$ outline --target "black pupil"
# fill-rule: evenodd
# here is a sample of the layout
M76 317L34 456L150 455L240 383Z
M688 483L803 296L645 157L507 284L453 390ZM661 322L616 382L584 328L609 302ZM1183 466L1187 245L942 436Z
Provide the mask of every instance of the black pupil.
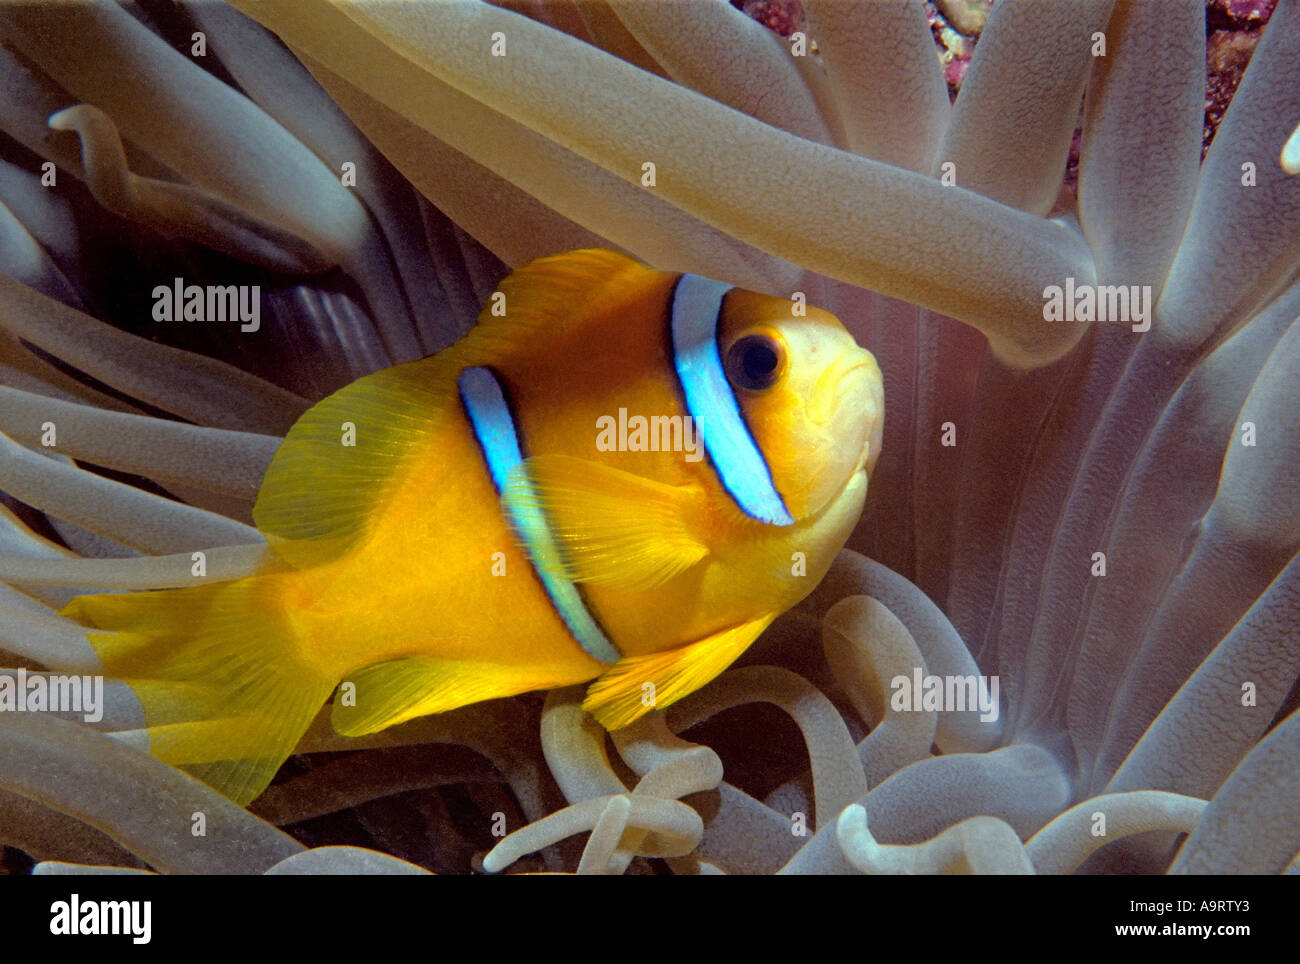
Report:
M772 346L764 341L757 340L745 346L742 362L745 375L752 382L764 382L775 370L778 363L778 355Z

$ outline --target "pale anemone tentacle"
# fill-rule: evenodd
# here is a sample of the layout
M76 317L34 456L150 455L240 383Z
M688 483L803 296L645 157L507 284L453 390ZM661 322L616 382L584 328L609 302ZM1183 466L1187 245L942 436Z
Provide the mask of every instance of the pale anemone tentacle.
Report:
M60 670L94 673L102 673L105 668L89 643L84 630L63 619L56 618L50 611L45 614L35 612L0 596L0 649Z
M304 54L298 56L335 101L347 109L370 140L383 147L390 161L441 211L471 231L472 235L507 264L520 265L552 251L607 246L612 243L563 216L510 180L421 129ZM503 210L511 211L510 219L500 217Z
M843 147L865 156L923 174L930 171L935 153L951 115L947 88L934 51L934 42L921 5L903 0L891 0L869 4L848 4L830 0L809 0L804 5L812 36L818 43L836 108L845 132Z
M623 867L615 865L616 861L621 864L623 860L618 860L617 850L627 828L632 806L630 797L623 795L618 795L611 798L593 827L576 871L578 875L609 874L621 873ZM625 856L624 860L631 860L629 856Z
M713 750L680 739L668 729L662 713L653 713L611 735L620 756L640 777L632 793L667 799L673 799L717 789L723 778L722 762ZM607 855L594 843L598 835L595 831L582 860L586 864L590 852L595 865L603 869L599 872L623 873L642 844L644 836L635 832L620 842L622 830L615 839L617 854L613 850ZM626 813L621 820L626 826ZM610 810L617 810L612 802Z
M41 348L109 386L149 404L195 422L214 427L283 435L307 406L305 400L231 365L129 335L0 275L0 329Z
M185 587L201 583L230 581L250 576L278 563L278 558L265 543L219 546L203 550L203 575L195 574L196 561L192 552L121 559L92 559L88 558L38 559L0 555L0 580L19 586L51 586L94 587L101 590L141 590Z
M826 274L949 314L983 329L1003 355L1026 366L1060 356L1082 333L1075 327L1042 323L1039 278L1071 275L1090 282L1095 277L1091 257L1077 237L1058 224L1008 208L972 192L801 139L642 72L607 55L514 14L483 4L415 4L342 7L354 28L331 35L332 50L324 51L305 43L302 50L382 100L383 71L366 57L366 41L376 37L430 74L628 181L639 177L642 162L659 155L676 158L661 178L655 193L689 213L757 247ZM301 5L251 4L241 0L235 5L272 26L294 46L317 14ZM441 119L426 101L410 97L388 104L427 130L437 130ZM494 30L514 36L516 55L502 58L489 77L479 72ZM916 266L941 257L948 266L943 279L922 281ZM554 101L542 93L563 84L572 90L575 76L582 79L572 102ZM815 168L821 172L816 184L776 177L776 172ZM626 87L637 91L642 109L632 118L615 92ZM720 160L764 156L769 163L740 173ZM819 215L826 197L836 197L838 217L829 223ZM942 220L946 241L940 253L928 229ZM726 157L719 157L714 130L728 129ZM909 227L907 244L899 244L899 227ZM951 242L962 235L973 239L969 247Z
M702 807L705 824L704 838L694 852L694 856L729 874L773 874L792 858L806 840L808 829L796 827L795 821L725 781L718 788L717 810L710 813L708 804Z
M347 161L357 165L355 190L382 232L382 241L393 260L407 312L414 321L424 350L430 354L450 344L461 332L449 327L450 314L435 271L420 246L419 215L413 204L415 192L385 176L383 156L360 132L345 112L319 86L273 36L224 3L199 3L187 8L206 34L210 48L240 85L246 95L307 146L334 171L342 172ZM382 255L375 237L363 255L366 259ZM382 367L387 361L372 365L367 371Z
M1078 192L1079 220L1095 257L1100 283L1151 284L1154 298L1159 298L1191 212L1199 173L1204 108L1205 60L1205 16L1199 5L1176 0L1117 0L1106 34L1106 56L1095 59L1083 118Z
M1013 733L1034 671L1034 657L1045 651L1060 659L1055 649L1069 637L1047 636L1029 643L1034 622L1054 600L1041 594L1041 579L1053 543L1052 529L1066 501L1075 467L1065 452L1078 451L1086 444L1095 418L1132 348L1125 334L1093 330L1072 358L1058 366L1021 376L1001 370L996 361L988 360L984 374L998 402L1009 401L1017 413L1001 426L979 426L965 465L977 466L978 490L985 493L1005 485L1007 492L990 501L1007 520L1001 551L985 544L986 536L959 544L965 550L957 557L960 567L973 564L972 552L993 551L1001 556L1000 572L994 577L959 569L965 597L963 610L954 611L954 618L970 619L970 606L985 606L992 618L976 612L973 620L982 630L977 651L982 663L998 667L1010 704L1002 732ZM1009 448L1024 457L1013 461L1021 471L1004 472L1001 481L988 475L994 466L1013 455L1009 451L986 462L998 440L1009 440ZM997 534L997 528L988 524L969 528Z
M1123 683L1114 669L1130 660L1144 640L1146 624L1185 557L1186 542L1215 495L1224 442L1239 430L1236 417L1259 372L1281 336L1300 311L1300 287L1294 288L1253 322L1224 342L1187 378L1162 416L1145 451L1137 461L1120 505L1107 550L1109 560L1124 572L1149 574L1147 579L1103 581L1094 591L1087 619L1081 622L1075 641L1077 653L1066 717L1084 778L1098 791L1111 774L1092 772L1116 689ZM1176 487L1181 496L1170 505L1163 495ZM1150 506L1163 503L1162 512L1152 512Z
M1300 324L1293 324L1278 342L1241 408L1238 423L1253 422L1264 435L1255 446L1242 445L1235 431L1227 444L1217 495L1202 520L1193 550L1156 612L1115 702L1124 708L1123 716L1112 714L1098 766L1105 772L1113 770L1145 731L1177 688L1256 600L1300 546L1300 434L1294 414L1293 389L1300 380Z
M1119 2L1106 29L1107 56L1096 60L1084 119L1079 192L1082 227L1098 260L1098 281L1117 284L1149 284L1157 298L1190 210L1192 193L1199 172L1204 64L1204 13L1188 4ZM1013 376L1010 390L1018 395L1016 409L1037 415L1038 406L1049 407L1047 437L1054 443L1030 460L992 456L1009 435L1013 444L1023 444L1038 428L1032 419L1016 426L977 425L979 451L966 464L1000 471L1007 462L1026 465L1022 493L994 494L996 511L1005 516L1014 497L1020 517L1034 522L1057 518L1069 491L1071 462L1060 453L1084 450L1095 420L1120 377L1137 340L1125 332L1099 332L1063 391L1055 379L1041 382L1041 400L1026 399L1021 380ZM1046 543L1038 529L1022 526L1013 530L1012 553L1003 566L1003 610L1007 619L1001 634L1011 648L1000 655L1004 663L1018 662L1028 643L1033 594L1041 577ZM955 598L958 625L982 633L996 579L973 559L992 550L987 542L964 542L957 564L959 597ZM971 487L964 506L974 506L984 490L996 493L1005 476ZM1045 634L1039 642L1049 650L1062 638ZM969 527L968 531L996 533L1000 526ZM1061 655L1052 650L1047 661L1059 666ZM1005 376L992 371L994 391ZM1163 107L1150 116L1152 98ZM991 432L991 445L982 441Z
M97 1L50 8L8 4L0 12L7 39L70 93L108 113L127 137L145 145L164 163L185 172L191 181L259 217L287 228L339 262L365 231L365 213L359 204L305 147L247 99L184 58L115 3ZM86 44L86 37L103 37L103 43Z
M875 837L890 843L907 844L920 843L973 816L994 816L1008 823L1022 839L1030 836L1063 810L1070 800L1070 783L1056 756L1039 746L1015 745L984 754L950 754L919 761L899 771L859 801L868 810ZM852 872L839 848L833 826L821 827L780 873L839 873Z
M1092 852L1105 845L1128 836L1159 830L1186 832L1194 830L1208 804L1206 800L1157 790L1141 790L1127 793L1110 793L1088 799L1063 812L1026 842L1025 849L1038 874L1065 874L1074 872ZM1099 813L1105 823L1098 821Z
M1080 163L1079 209L1083 229L1098 260L1098 281L1109 284L1150 284L1152 300L1158 296L1188 215L1199 166L1204 65L1204 15L1187 4L1120 2L1107 29L1108 55L1097 60L1086 112ZM1085 450L1097 417L1121 376L1138 339L1126 330L1096 332L1086 338L1070 369L1025 391L1024 379L1011 375L1009 389L1016 394L1015 409L1029 416L1015 425L977 425L979 451L965 464L981 468L984 474L970 489L969 507L986 491L1003 517L1013 504L1020 523L1013 527L1000 583L973 559L991 549L987 540L1000 526L968 527L981 541L965 542L957 566L960 599L954 621L982 633L995 589L1001 594L1000 666L1029 664L1023 681L1009 672L1010 688L1050 695L1051 687L1039 687L1040 675L1060 669L1069 634L1044 629L1029 643L1039 605L1059 605L1051 596L1037 596L1049 545L1042 528L1061 515L1076 467L1067 453ZM992 454L1008 436L1020 447L1039 433L1050 444L1034 446L1033 457L1022 460ZM1018 488L1005 487L1007 463L1023 465ZM990 386L995 392L1009 379L1002 373L990 370ZM1150 121L1151 98L1168 105Z
M1285 172L1292 175L1300 173L1300 125L1297 125L1285 142L1279 158L1279 163Z
M831 144L833 138L810 90L805 85L785 43L765 27L722 0L688 3L646 3L641 0L607 0L608 5L641 45L654 57L672 80L764 122L816 142Z
M48 123L53 130L74 132L81 141L85 182L96 198L106 209L127 219L157 228L161 233L201 243L213 249L274 270L293 272L318 272L331 266L330 258L296 236L249 215L206 190L140 176L130 171L118 131L107 114L91 104L78 104L51 115Z
M722 764L716 753L709 748L680 739L669 728L662 712L650 713L625 728L611 732L611 737L622 759L642 778L634 791L668 799L678 799L684 796L716 789L722 780Z
M0 788L0 845L16 847L35 858L62 861L86 861L99 864L125 866L135 862L133 854L100 830L21 795Z
M291 319L304 318L309 331L327 333L338 339L338 357L319 349L302 361L320 379L322 396L358 378L387 366L390 362L387 349L363 307L347 293L325 290L305 284L278 291L266 292L270 311L284 311ZM440 326L427 332L429 338L445 337L444 327L459 330L459 314L449 311Z
M1069 3L1036 4L1010 3L994 7L982 32L943 139L935 155L935 167L949 161L955 165L956 183L1012 207L1040 215L1047 215L1057 197L1092 59L1092 36L1106 25L1114 0L1073 0Z
M705 838L695 852L704 859L725 860L729 870L774 871L780 864L757 853L739 861L731 859L735 851L726 844L760 835L770 843L792 841L788 821L749 796L725 783L719 785L720 764L712 751L671 737L661 714L650 714L644 722L619 735L615 741L635 772L645 772L635 792L679 796L717 786L721 801L717 812L706 821ZM628 791L611 767L605 751L603 731L581 709L583 687L551 691L543 714L542 739L549 768L570 803L624 794Z
M1155 312L1153 327L1140 341L1091 436L1063 509L1053 514L1055 534L1046 562L1019 568L1008 577L1008 586L1037 585L1037 594L1016 611L1034 611L1033 635L1025 633L1023 618L1003 634L1015 645L1035 649L1072 636L1094 581L1086 561L1108 540L1110 509L1122 491L1137 452L1146 442L1157 417L1193 365L1239 320L1239 312L1251 306L1233 304L1231 298L1194 299L1196 287L1204 284L1209 265L1203 263L1193 276L1189 252L1206 251L1225 242L1240 217L1241 205L1210 201L1227 191L1241 191L1239 168L1229 187L1221 183L1227 172L1213 159L1236 154L1241 142L1264 136L1279 124L1276 115L1263 116L1251 103L1266 95L1257 83L1295 61L1290 55L1288 16L1270 25L1246 76L1256 76L1256 93L1251 97L1247 80L1229 110L1199 178L1197 200L1184 239ZM1280 173L1268 184L1261 180L1257 195L1245 194L1251 206L1266 192L1271 199L1267 219L1279 227L1264 232L1260 241L1245 249L1255 255L1252 264L1282 264L1277 258L1296 235L1292 227L1286 227L1287 212L1300 210L1300 195L1289 196ZM1240 282L1237 274L1215 291L1227 291ZM1233 242L1231 258L1241 257L1243 250ZM1214 271L1232 271L1219 261ZM1284 2L1278 12L1295 8Z
M363 63L379 61L386 49L359 30L338 10L323 6L286 38L325 88L351 110L361 126L419 186L431 185L434 200L445 201L467 186L479 201L467 211L464 197L452 207L458 214L478 213L465 223L474 232L495 240L494 251L505 243L500 222L501 198L487 193L493 184L474 185L464 172L432 168L423 152L433 134L446 145L433 147L435 157L452 149L492 169L584 228L599 224L601 237L668 271L689 264L714 277L755 288L773 286L772 270L789 277L776 286L788 293L795 277L791 267L750 249L659 198L659 189L647 190L617 176L456 89L412 62L385 63L383 71L359 71L355 64L338 65L334 47L341 35L353 42L349 52ZM298 12L267 7L258 10L273 23ZM370 100L387 109L371 118L366 109ZM654 160L654 153L636 162L635 173L640 178L643 162ZM414 118L410 99L412 90L420 90ZM638 73L638 85L651 80Z
M405 301L398 295L387 257L366 257L368 249L378 250L373 226L364 207L306 147L252 102L180 55L111 0L97 0L34 13L10 4L0 15L10 40L77 98L96 105L113 118L121 131L192 182L287 236L300 236L331 263L343 264L360 281L374 310L374 321L394 362L421 357L419 340L404 321L408 316ZM100 36L105 42L94 46L83 41L86 36ZM265 244L250 234L255 247ZM87 55L92 49L108 56Z
M1123 762L1106 789L1114 791L1151 787L1212 798L1238 762L1256 745L1283 704L1300 671L1300 636L1294 629L1300 622L1300 559L1298 555L1168 703ZM1199 766L1188 770L1180 764L1190 756L1196 757Z
M308 849L285 858L264 871L265 875L388 875L397 876L412 875L423 876L430 872L419 866L377 851L355 846L327 846Z
M572 687L550 691L547 696L541 722L541 740L548 768L564 796L572 804L599 797L607 797L626 792L627 788L613 771L605 749L604 730L580 708L586 688Z
M471 785L496 781L502 778L483 774L485 767L447 765L421 758L418 767L394 766L391 754L366 754L349 756L329 762L303 775L272 785L257 799L250 809L259 817L281 827L353 808L369 801L415 790L454 785Z
M0 505L0 555L23 560L61 560L75 559L78 552L34 532L23 520L5 505ZM22 587L21 591L5 582L0 582L0 601L37 616L50 616L65 604L75 590L30 585ZM124 558L135 554L129 550L123 550L123 554L106 554L110 558ZM58 526L53 526L56 536L63 537Z
M1181 345L1199 345L1219 338L1276 297L1281 286L1289 282L1300 258L1300 181L1281 172L1273 163L1300 113L1300 5L1290 0L1279 1L1205 159L1185 240L1173 265L1158 307L1162 335ZM1253 186L1246 186L1246 164L1254 166Z
M1300 713L1294 712L1267 735L1234 771L1207 807L1206 812L1170 867L1170 874L1229 874L1280 873L1289 866L1300 847L1300 824L1294 819L1300 799L1300 769L1295 766L1300 754ZM1261 828L1269 828L1271 833L1260 833Z
M154 872L142 869L120 866L83 864L54 861L42 861L34 866L31 872L33 876L131 876L136 875L153 876Z
M579 39L588 41L619 58L657 76L667 77L667 73L651 53L644 48L605 0L573 0L579 15L581 26L556 22L564 13L563 5L542 3L543 11L530 11L532 18L561 30Z
M608 833L622 821L624 826L641 830L661 843L662 848L646 854L652 856L681 856L691 852L703 834L703 825L698 814L681 802L634 794L592 798L569 806L506 836L484 857L483 868L490 873L499 872L526 854L541 850L573 835L594 830L608 811L612 814L602 829L602 846L609 849ZM615 800L627 800L627 813L620 816L622 804L614 804Z
M79 303L79 298L68 279L7 205L0 201L0 272L34 289L68 303Z
M900 768L930 755L939 714L935 711L901 712L893 710L891 681L900 676L910 683L914 667L926 673L926 665L911 636L896 616L871 596L849 596L830 608L823 623L823 644L829 664L862 718L873 725L870 734L858 744L868 786L877 786Z
M105 412L95 407L61 401L0 385L0 430L19 443L34 447L41 445L46 423L53 423L53 450L85 461L164 482L180 482L251 501L255 499L263 475L282 439L274 436L189 425L173 421L137 415Z
M84 266L78 256L81 229L77 222L75 210L69 199L56 192L42 189L41 177L7 161L0 161L0 199L43 250L75 292L74 307L80 307L87 288Z
M532 732L532 721L521 717L512 701L496 701L491 703L470 705L448 713L419 718L381 732L353 738L340 736L333 730L328 707L317 716L296 749L303 753L349 751L371 748L419 745L433 743L457 743L475 751L492 763L508 782L528 820L538 820L550 809Z
M43 711L50 716L76 723L81 723L91 729L110 734L119 731L137 728L144 723L138 700L128 684L113 678L103 680L102 701L96 704L94 713L85 701L95 695L86 689L93 685L89 679L80 680L83 709L78 709L52 705ZM54 693L56 687L64 686L68 674L24 669L24 678L29 686L37 679L43 679L49 693ZM0 669L0 677L8 677L15 693L23 692L17 684L17 669ZM99 719L88 719L92 714Z
M253 544L265 540L258 530L230 519L148 493L137 488L87 473L48 457L31 452L0 433L0 487L35 508L51 513L95 532L121 539L124 544L143 552L161 554L206 549L212 546Z
M80 172L80 156L76 143L67 139L50 137L47 120L52 113L68 105L68 94L43 73L6 46L0 46L0 129L38 156L55 163L58 169Z
M1068 389L1062 378L1077 361L1073 355L1050 366L1027 372L1010 369L995 359L986 355L971 410L1004 412L1000 418L954 419L962 458L955 509L956 520L951 558L951 576L945 611L957 632L982 666L998 666L999 629L1002 606L999 596L1015 531L1024 469L1028 465L1046 413L1059 393ZM1087 335L1079 350L1090 350L1097 336Z
M930 672L944 676L977 676L980 670L967 647L941 609L907 580L875 561L849 549L842 549L819 585L804 603L823 617L838 600L855 595L868 595L879 601L901 622L915 643ZM973 752L991 749L998 745L999 723L980 721L978 713L953 711L939 714L935 743L943 752Z
M252 816L210 788L148 755L80 726L39 714L18 714L0 728L0 786L102 830L150 866L167 873L258 873L304 848L293 839ZM197 838L191 834L193 813L202 811L207 817L208 836Z
M932 480L959 477L965 445L942 444L949 422L965 441L971 428L963 415L973 410L978 372L984 357L988 354L987 341L976 329L955 320L922 310L917 313L912 396L915 400L911 435L902 451L911 455L912 466L897 473L906 495L902 503L910 508L911 531L902 544L910 544L911 563L906 567L922 591L932 599L942 600L947 597L954 541L949 490L930 484ZM886 531L879 546L887 545L895 536ZM885 447L894 443L887 424ZM883 492L877 505L885 505Z
M863 768L854 743L842 718L824 694L795 673L773 666L756 666L737 669L722 676L709 687L688 696L668 709L670 728L679 732L732 706L755 701L771 702L792 717L803 735L810 759L814 791L815 825L824 828L845 805L865 795L867 787Z
M973 817L955 825L936 837L921 843L906 845L880 845L869 831L866 809L857 803L844 809L836 824L837 840L847 860L862 874L1033 874L1034 869L1016 832L1005 822L992 817Z

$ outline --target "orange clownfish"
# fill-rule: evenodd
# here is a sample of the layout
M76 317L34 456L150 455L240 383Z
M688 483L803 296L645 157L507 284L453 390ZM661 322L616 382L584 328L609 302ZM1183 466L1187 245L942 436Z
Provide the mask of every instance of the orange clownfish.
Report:
M333 692L332 723L341 735L360 735L474 702L594 680L583 706L608 728L618 728L703 686L736 659L773 620L816 586L860 515L883 430L881 371L832 314L688 274L657 272L613 251L585 250L537 260L505 279L474 330L435 356L365 376L313 406L290 430L267 469L252 516L279 560L273 568L236 581L190 588L77 597L63 611L83 623L108 672L130 683L144 710L152 752L244 804L259 795Z

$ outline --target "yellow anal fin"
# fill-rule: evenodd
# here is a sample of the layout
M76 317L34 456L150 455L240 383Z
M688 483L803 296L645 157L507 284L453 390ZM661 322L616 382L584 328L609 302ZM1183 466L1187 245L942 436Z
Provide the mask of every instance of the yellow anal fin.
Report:
M768 614L682 647L658 653L623 659L592 683L582 707L608 729L618 729L628 725L651 710L665 708L711 681L739 657L775 618L775 614Z
M706 528L706 496L695 487L669 485L583 459L560 454L530 457L514 469L502 495L508 510L540 509L547 520L559 553L549 554L544 546L529 546L538 568L562 573L571 581L633 589L650 589L691 568L710 552L700 534Z
M344 736L354 737L376 732L420 716L443 712L476 702L509 696L532 690L572 684L576 679L560 670L550 672L535 666L512 666L487 662L424 657L411 657L374 664L349 674L341 682L333 704L331 719L335 731Z

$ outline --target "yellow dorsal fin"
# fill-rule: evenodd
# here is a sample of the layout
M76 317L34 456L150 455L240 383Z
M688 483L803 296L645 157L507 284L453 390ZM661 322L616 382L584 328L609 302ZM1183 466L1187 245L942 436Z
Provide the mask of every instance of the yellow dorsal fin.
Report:
M317 403L295 423L276 452L263 481L252 515L257 525L280 556L299 569L326 561L352 546L362 534L409 455L434 441L434 434L449 405L455 403L455 350L448 354L400 365L365 376Z
M619 297L624 289L617 283L621 278L655 273L630 257L611 250L593 248L577 250L537 259L514 271L501 282L478 316L478 324L488 328L509 325L552 327L589 314L599 308L608 296ZM496 297L504 294L504 304Z
M502 495L508 508L539 507L546 517L560 554L532 560L539 568L562 573L572 581L634 589L649 589L694 566L710 552L701 535L706 529L705 495L694 487L668 485L584 459L561 455L542 455L526 459L514 469Z
M775 618L775 614L766 614L683 647L659 653L623 659L594 681L589 688L582 707L608 729L617 729L628 725L652 709L663 709L711 681L741 655ZM653 684L653 699L646 699L645 683Z

